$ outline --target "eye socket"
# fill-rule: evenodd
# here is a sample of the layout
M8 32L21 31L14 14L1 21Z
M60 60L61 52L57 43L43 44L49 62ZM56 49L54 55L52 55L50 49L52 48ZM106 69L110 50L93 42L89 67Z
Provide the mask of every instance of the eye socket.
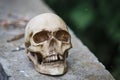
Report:
M70 39L70 34L68 32L63 30L59 30L58 32L57 30L55 37L60 41L68 42Z
M48 37L49 32L47 31L43 31L36 33L33 37L34 42L36 43L40 43L45 41L49 39L49 35Z

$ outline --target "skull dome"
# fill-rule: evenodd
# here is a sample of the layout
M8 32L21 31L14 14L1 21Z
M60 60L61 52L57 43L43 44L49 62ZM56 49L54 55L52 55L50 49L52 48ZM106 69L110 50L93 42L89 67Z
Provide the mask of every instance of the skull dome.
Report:
M33 63L36 71L42 73L42 74L53 75L60 75L64 74L67 70L67 66L66 59L68 55L68 51L72 46L71 41L71 37L68 31L67 25L65 23L60 17L53 13L45 13L37 16L30 20L27 25L25 31L25 44L26 52L28 57Z

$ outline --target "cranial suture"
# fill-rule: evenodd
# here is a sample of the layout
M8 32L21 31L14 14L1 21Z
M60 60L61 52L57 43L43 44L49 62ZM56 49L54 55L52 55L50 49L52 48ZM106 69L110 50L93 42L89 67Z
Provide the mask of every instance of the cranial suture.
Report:
M42 73L42 74L55 75L60 75L64 74L67 70L67 66L66 59L68 55L68 51L72 46L71 41L71 37L69 32L68 31L67 25L65 23L60 17L53 13L45 13L37 16L30 20L27 25L25 31L25 42L26 52L28 57L33 63L36 71Z

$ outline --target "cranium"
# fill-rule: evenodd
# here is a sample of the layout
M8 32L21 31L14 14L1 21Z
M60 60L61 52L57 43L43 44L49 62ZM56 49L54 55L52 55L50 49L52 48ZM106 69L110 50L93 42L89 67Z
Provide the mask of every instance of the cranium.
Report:
M72 47L71 42L71 37L69 33L66 25L62 19L58 16L52 13L46 13L39 15L30 20L27 25L25 31L25 45L28 58L33 62L34 66L36 71L42 73L42 74L55 75L60 75L64 74L67 70L67 66L66 59L68 54L68 50Z

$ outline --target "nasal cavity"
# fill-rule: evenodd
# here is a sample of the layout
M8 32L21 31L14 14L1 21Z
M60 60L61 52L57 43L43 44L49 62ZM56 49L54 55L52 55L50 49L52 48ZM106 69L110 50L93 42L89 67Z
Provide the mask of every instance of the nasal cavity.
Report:
M50 50L50 53L54 53L52 52L56 51L57 45L57 41L54 39L53 38L50 42L49 46Z

